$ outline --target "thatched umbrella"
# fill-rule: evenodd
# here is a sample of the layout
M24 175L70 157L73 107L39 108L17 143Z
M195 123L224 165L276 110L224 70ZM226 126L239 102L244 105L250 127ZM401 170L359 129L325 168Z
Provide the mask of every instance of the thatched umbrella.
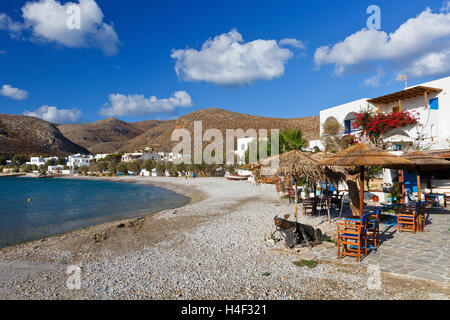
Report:
M417 172L418 201L420 204L421 200L421 194L420 173L422 171L432 171L442 169L446 169L450 168L450 161L445 160L429 154L425 153L422 151L411 151L402 155L401 157L408 160L414 164L410 168ZM420 205L419 208L420 211Z
M251 169L254 173L257 182L261 180L262 176L282 174L286 177L288 177L295 180L295 210L296 222L298 219L298 215L297 180L302 177L306 178L311 183L315 184L326 179L324 168L318 165L318 161L314 159L306 153L297 150L293 150L282 154L261 160L255 165Z
M332 157L320 162L319 165L328 166L356 167L360 167L360 201L359 205L360 209L360 215L363 215L364 199L364 169L368 166L377 166L394 169L402 169L410 167L413 163L410 161L372 147L370 147L363 143L359 143L339 153Z
M326 186L327 208L328 212L328 218L331 223L330 208L330 200L328 196L328 188L329 184L334 184L338 186L340 182L346 180L346 175L344 169L340 168L336 166L327 166L323 167L326 180L324 181ZM333 157L334 155L333 153L325 152L319 152L311 154L311 157L319 162L319 163ZM340 215L341 218L342 212L342 204L339 209Z

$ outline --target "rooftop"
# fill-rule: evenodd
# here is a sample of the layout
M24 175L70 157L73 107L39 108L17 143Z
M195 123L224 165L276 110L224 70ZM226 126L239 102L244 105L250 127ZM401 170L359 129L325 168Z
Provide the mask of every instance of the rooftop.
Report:
M417 86L400 91L379 97L367 100L370 103L378 104L383 103L390 103L415 97L424 95L426 93L438 93L442 91L442 89L423 86Z

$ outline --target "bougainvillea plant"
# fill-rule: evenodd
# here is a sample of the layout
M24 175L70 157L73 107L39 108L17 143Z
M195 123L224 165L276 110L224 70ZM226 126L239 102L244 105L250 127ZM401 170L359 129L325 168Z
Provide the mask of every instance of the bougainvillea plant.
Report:
M358 129L361 130L361 135L367 137L374 142L378 142L383 134L393 129L417 124L419 119L418 114L413 112L405 111L393 112L385 114L383 113L378 113L367 110L360 113L356 113L356 118L352 125L354 129Z

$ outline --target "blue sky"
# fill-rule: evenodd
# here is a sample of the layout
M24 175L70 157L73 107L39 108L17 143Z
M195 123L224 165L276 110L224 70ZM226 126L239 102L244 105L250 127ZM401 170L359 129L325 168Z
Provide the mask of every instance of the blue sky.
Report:
M57 9L50 14L64 15L68 1L45 0L40 1L1 0L0 8L0 113L31 114L56 122L89 122L112 116L128 121L151 119L170 119L198 109L218 107L237 112L274 117L297 117L317 115L322 109L364 97L372 97L403 89L403 82L397 80L398 74L407 74L410 85L450 75L450 5L445 1L263 1L214 1L195 1L81 0L81 30L62 30L65 26L44 16L41 5ZM378 5L381 10L381 30L367 30L368 5ZM202 45L209 39L211 48L202 51Z

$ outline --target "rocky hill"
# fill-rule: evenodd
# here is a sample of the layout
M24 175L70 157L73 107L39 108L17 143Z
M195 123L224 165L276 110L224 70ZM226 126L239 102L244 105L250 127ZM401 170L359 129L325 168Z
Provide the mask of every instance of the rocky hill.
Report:
M142 134L151 127L159 124L159 121L151 120L134 123L129 123L113 118L109 118L88 124L67 124L58 126L59 130L70 140L77 144L86 148L93 153L110 153L118 150L130 140Z
M288 128L301 129L304 137L308 140L318 139L320 130L319 117L310 117L287 119L256 116L238 113L215 108L196 111L183 116L176 120L170 120L164 121L152 120L130 123L113 118L109 118L87 124L72 124L56 125L36 118L24 116L0 115L0 153L42 153L61 154L83 152L97 153L132 152L147 147L152 147L160 151L170 151L176 143L171 141L171 136L174 129L187 129L193 138L194 121L202 121L203 131L213 128L220 130L225 138L226 129L269 129L277 129L281 131Z
M88 152L86 149L76 144L68 139L60 132L55 124L33 117L18 115L14 115L0 114L0 154L10 155L15 154L20 154L29 155L33 154L48 155L64 155L76 153L84 153Z
M189 130L193 139L194 121L202 121L202 125L203 131L212 128L219 129L225 138L226 129L242 129L246 130L252 128L258 131L260 129L279 129L280 131L289 128L301 129L304 137L307 141L318 139L320 132L320 121L318 116L288 119L263 117L244 114L228 111L217 108L199 110L183 116L176 120L166 121L160 123L149 129L144 133L123 144L120 150L130 152L141 148L145 146L150 146L162 151L170 151L176 143L171 141L172 130L182 128Z

